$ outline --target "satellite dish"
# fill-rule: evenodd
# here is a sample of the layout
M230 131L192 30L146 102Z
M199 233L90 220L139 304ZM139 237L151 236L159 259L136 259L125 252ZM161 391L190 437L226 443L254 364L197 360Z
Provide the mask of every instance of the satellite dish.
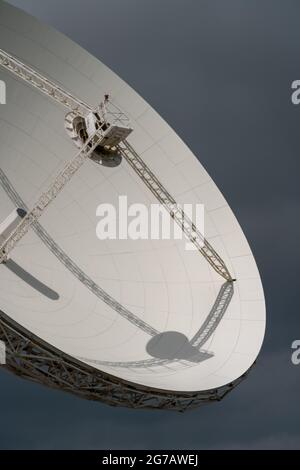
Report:
M61 34L39 23L23 12L2 2L0 34L0 68L9 94L6 105L0 107L0 229L0 340L6 344L6 368L20 376L91 399L128 407L184 410L214 400L219 400L243 379L255 361L262 344L265 328L265 307L263 291L257 267L246 238L225 199L199 161L165 121L129 86L103 64ZM115 204L125 194L129 203L152 204L163 203L173 224L179 225L186 238L177 240L99 240L95 234L97 206L102 202ZM205 236L176 204L205 204ZM193 250L184 249L187 240L194 246Z

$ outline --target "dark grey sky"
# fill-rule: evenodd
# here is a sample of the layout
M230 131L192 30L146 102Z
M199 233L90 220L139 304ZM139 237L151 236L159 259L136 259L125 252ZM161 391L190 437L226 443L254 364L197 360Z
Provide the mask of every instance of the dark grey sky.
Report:
M294 0L82 0L10 0L11 4L18 6L65 33L109 66L132 86L172 125L199 158L227 198L239 220L253 249L263 280L267 304L267 330L264 346L256 366L247 379L223 401L185 414L115 409L99 404L85 401L20 380L1 371L1 415L0 448L170 448L296 448L300 448L299 420L300 367L293 366L290 361L292 340L300 338L300 313L298 304L300 239L299 207L300 199L299 175L300 167L300 106L292 106L290 98L292 81L300 78L300 2Z

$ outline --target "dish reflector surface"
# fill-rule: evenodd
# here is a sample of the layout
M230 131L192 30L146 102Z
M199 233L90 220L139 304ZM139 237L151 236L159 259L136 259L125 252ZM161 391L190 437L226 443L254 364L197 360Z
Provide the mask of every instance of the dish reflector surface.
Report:
M179 204L205 204L205 236L224 261L235 282L227 282L217 274L198 251L186 251L185 240L99 240L96 236L96 208L101 203L118 204L118 197L126 194L129 204L140 203L149 206L158 201L124 159L118 167L108 168L88 161L42 216L38 224L24 238L14 250L8 263L0 265L0 309L23 329L34 333L43 343L52 345L63 353L121 380L155 389L179 392L199 392L218 388L235 381L248 370L255 360L261 347L265 329L265 303L259 273L248 243L235 217L223 196L199 161L171 128L136 92L103 64L69 39L22 12L1 2L0 9L0 46L93 106L109 91L113 100L130 118L133 130L127 139ZM30 208L62 167L77 151L64 130L65 110L1 68L1 76L7 85L7 104L0 107L0 222L18 207ZM103 300L103 292L129 312L127 316Z

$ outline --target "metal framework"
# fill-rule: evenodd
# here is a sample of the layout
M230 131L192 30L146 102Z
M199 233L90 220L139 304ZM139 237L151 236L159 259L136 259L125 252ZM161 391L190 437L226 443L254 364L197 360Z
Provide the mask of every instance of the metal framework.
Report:
M129 143L128 141L123 141L118 147L122 155L157 199L164 206L176 223L180 226L182 230L189 239L196 247L218 274L228 281L233 281L233 280L223 260L200 232L195 225L178 204L134 149Z
M22 377L41 383L53 388L62 389L88 399L99 400L113 406L119 405L136 408L167 409L181 411L206 403L221 399L246 376L246 374L228 385L216 389L192 393L167 391L146 387L129 382L98 370L65 354L48 344L19 325L0 310L0 339L6 343L6 362L5 367ZM166 209L185 234L216 272L232 285L233 279L223 260L184 212L177 204L175 200L126 139L116 146L126 161L156 198ZM71 162L67 163L50 187L39 199L37 203L21 222L17 228L0 248L0 262L5 261L8 254L16 244L28 231L31 226L55 254L61 256L60 251L55 244L49 242L49 236L38 223L38 219L49 204L63 189L67 183L83 164L103 138L103 131L100 129L90 138ZM94 111L93 108L15 57L0 49L0 65L13 74L60 104L76 115L85 116ZM198 347L205 343L209 331L213 331L231 299L233 289L227 287L222 292L222 299L218 299L220 306L201 328L197 337L192 340ZM106 293L82 272L67 256L61 260L71 271L106 303L111 304L114 299L108 298ZM133 322L139 321L139 326L152 335L158 333L118 304L121 314ZM111 104L112 111L105 109L105 116L110 112L115 121L124 121L124 114Z
M56 178L54 182L50 186L46 192L42 194L33 208L22 220L17 227L4 242L0 247L0 263L7 260L8 254L12 251L15 246L26 234L34 223L39 219L47 207L57 196L77 171L78 171L101 141L103 135L103 131L97 131L86 143L74 159L67 163L63 169Z
M164 205L172 217L217 273L221 275L225 280L234 281L222 259L179 206L174 199L134 149L127 140L118 146L118 147L125 159L159 201ZM39 73L10 54L0 49L0 63L3 67L56 101L79 115L86 115L93 111L92 107L85 103ZM28 225L25 233L20 225L20 234L15 234L13 238L16 240L10 243L10 250L19 241L29 229L35 218L28 215L22 226ZM124 123L124 114L116 106L111 105L110 115L118 122ZM57 196L58 192L63 188L72 175L71 175L58 190L53 193L53 198ZM0 262L5 260L8 247L3 251L2 260L0 255ZM51 201L49 197L46 206L41 209L40 214ZM53 187L58 184L55 180Z
M211 390L196 392L167 391L139 385L100 371L60 351L42 340L15 322L0 309L0 340L6 343L6 365L2 366L19 376L55 389L63 390L89 400L100 401L112 406L123 406L129 408L171 410L183 412L203 404L219 401L245 378L250 369L239 378L224 386Z
M60 87L60 86L42 75L31 67L25 64L15 57L0 48L0 65L19 78L57 102L80 115L86 116L93 109L81 100Z

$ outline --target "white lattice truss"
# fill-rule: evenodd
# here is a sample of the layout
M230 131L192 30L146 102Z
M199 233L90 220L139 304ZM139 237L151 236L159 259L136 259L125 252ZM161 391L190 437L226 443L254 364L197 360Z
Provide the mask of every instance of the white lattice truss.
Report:
M159 202L163 204L173 218L190 240L197 248L213 268L225 279L229 281L233 280L224 262L221 258L185 213L177 204L175 200L134 149L126 140L118 147L125 159L155 196ZM79 115L86 115L91 112L93 108L52 82L30 67L6 52L0 49L0 65L14 74L40 91ZM15 245L27 232L31 224L41 215L44 210L63 188L71 178L76 171L78 171L86 157L92 153L92 150L83 148L80 154L72 161L67 165L63 175L60 173L52 184L47 192L47 203L43 204L43 195L40 200L26 217L26 221L22 221L19 228L11 235L9 243L5 242L0 248L0 259L5 260L10 251ZM115 121L120 121L120 116L116 115L115 107L111 113ZM98 137L98 144L100 141L101 133ZM62 176L65 179L61 185Z
M209 402L222 399L229 391L243 379L246 374L228 385L212 390L192 393L164 391L141 386L102 372L57 350L16 323L8 316L0 310L0 339L6 343L6 368L21 376L54 388L59 388L91 400L99 400L114 406L119 405L137 408L148 408L171 409L181 411ZM118 145L119 152L156 198L166 209L185 234L216 272L230 284L234 281L223 260L191 221L152 171L145 163L128 141L125 140ZM100 128L85 144L78 153L62 170L51 185L0 248L0 261L6 261L8 255L31 227L38 227L37 221L47 207L84 163L101 140L103 133ZM21 79L77 115L84 116L92 112L93 108L15 57L0 49L0 65ZM228 286L220 299L214 315L210 317L209 323L205 324L194 339L198 346L203 343L208 331L214 329L217 324L216 320L230 300ZM110 114L117 121L122 119L114 107Z

